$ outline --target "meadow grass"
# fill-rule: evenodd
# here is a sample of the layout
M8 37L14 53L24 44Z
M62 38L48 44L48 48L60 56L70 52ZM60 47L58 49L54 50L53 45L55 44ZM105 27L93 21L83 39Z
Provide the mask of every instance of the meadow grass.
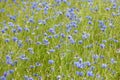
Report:
M120 52L116 52L120 47L120 26L119 28L120 22L120 4L119 0L114 1L106 0L67 0L64 2L65 0L17 0L0 0L0 46L0 80L58 80L120 80ZM111 10L106 10L107 7ZM10 72L11 69L14 72ZM22 57L22 55L26 55ZM39 63L39 65L36 64Z

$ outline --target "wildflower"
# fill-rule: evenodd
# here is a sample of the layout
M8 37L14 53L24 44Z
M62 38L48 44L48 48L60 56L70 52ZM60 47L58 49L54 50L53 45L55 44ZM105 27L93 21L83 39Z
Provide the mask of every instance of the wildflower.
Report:
M12 38L14 42L17 42L18 40L18 38L16 37L14 37Z
M19 25L17 29L19 33L20 31L21 33L22 29Z
M79 40L78 43L81 44L84 42L81 40Z
M50 28L49 31L50 32L53 34L55 34L55 32L54 28Z
M0 79L1 80L7 80L5 76L1 76Z
M10 74L14 73L14 70L9 70L9 72Z
M42 65L38 62L36 62L36 66L40 66Z
M3 33L5 33L5 30L3 29L0 31Z
M8 24L10 27L14 27L14 26L13 22L8 22Z
M50 49L50 50L48 51L52 53L56 51L54 49Z
M11 40L7 38L6 40L5 38L5 42L9 42Z
M103 50L105 48L105 44L100 44L100 46Z
M83 33L82 36L83 41L84 40L90 37L90 34L86 33Z
M93 78L94 75L92 71L88 71L87 74L88 76L92 76Z
M102 64L101 68L102 67L103 68L107 68L107 64Z
M57 80L61 80L61 75L58 75L57 78Z
M24 78L25 80L29 80L29 77L25 75Z
M79 76L83 76L84 73L82 72L76 71L76 74Z
M48 62L49 64L53 64L54 62L54 60L49 60Z
M73 38L71 38L73 37L69 35L68 38L71 44L74 44L75 42Z
M111 60L110 60L112 64L116 63L117 62L113 59L115 58L111 58Z

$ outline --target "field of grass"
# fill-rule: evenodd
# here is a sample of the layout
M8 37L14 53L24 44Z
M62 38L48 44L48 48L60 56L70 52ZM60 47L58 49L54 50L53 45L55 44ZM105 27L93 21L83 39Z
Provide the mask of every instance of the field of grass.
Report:
M120 0L0 0L0 80L120 80Z

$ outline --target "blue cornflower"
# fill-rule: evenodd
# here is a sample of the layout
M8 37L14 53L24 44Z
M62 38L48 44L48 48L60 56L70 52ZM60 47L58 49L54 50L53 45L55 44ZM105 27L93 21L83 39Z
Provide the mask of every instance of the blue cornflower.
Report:
M79 40L78 43L81 44L83 43L83 40Z
M110 8L107 8L104 10L109 11L110 11Z
M0 79L1 80L7 80L5 76L1 76Z
M0 8L0 12L3 12L1 13L5 12L5 10L3 7L1 10Z
M53 64L54 62L54 60L48 60L49 65L50 64Z
M22 54L22 56L21 54L19 58L22 60L27 60L29 58L26 58L25 54Z
M10 16L10 19L15 21L16 20L16 16Z
M60 36L57 34L55 34L54 37L57 38Z
M101 68L102 67L103 68L107 68L107 64L102 64Z
M10 27L14 27L14 26L13 22L8 22L8 24Z
M88 71L87 74L87 76L92 76L93 78L94 75L92 71Z
M78 30L74 30L74 33L78 33Z
M88 21L88 24L92 24L92 21Z
M85 74L82 72L76 71L76 74L79 76L83 76Z
M31 76L28 80L34 80Z
M92 20L92 17L90 16L86 16L86 17L88 20Z
M23 29L28 32L29 30L30 29L26 27L26 28Z
M35 2L33 2L31 8L33 9L37 8L37 5L39 5Z
M103 50L105 48L105 44L100 44L100 46Z
M53 34L55 34L55 29L54 28L50 28L49 31L50 32Z
M8 76L8 72L4 72L3 76L6 77Z
M39 74L36 73L33 74L36 78Z
M25 80L29 80L29 77L25 75L24 78Z
M22 31L22 27L18 26L17 30L19 31L17 32L21 32Z
M40 66L42 65L38 62L36 62L36 66Z
M34 21L34 19L33 18L29 18L28 22L29 21L31 23L35 22Z
M59 34L63 37L61 38L65 38L65 34L63 33Z
M30 69L32 69L36 67L34 65L30 65Z
M16 29L12 29L12 32L15 33L18 31Z
M3 29L0 31L3 33L5 33L5 30Z
M50 43L47 39L44 39L43 42L46 46L47 45Z
M16 37L14 37L12 38L14 42L17 42L18 40L18 38Z
M5 38L5 42L9 42L11 40L7 38L6 40Z
M52 37L53 36L49 35L48 38L51 39Z
M98 59L100 57L96 54L92 56L94 60Z
M83 41L84 40L88 38L89 38L90 34L86 33L83 33L82 36Z
M49 52L51 52L51 53L56 51L54 50L56 49L50 49Z
M9 70L9 72L10 74L14 73L14 70Z
M85 61L85 65L89 66L87 67L91 66L91 64L88 60L86 63Z
M38 45L43 44L41 42L37 41L36 44Z
M117 7L117 4L115 2L112 7L114 9L118 8Z
M55 46L55 48L59 49L61 46L62 45L59 45Z
M113 59L115 58L111 58L111 60L110 60L112 64L116 63L117 62Z

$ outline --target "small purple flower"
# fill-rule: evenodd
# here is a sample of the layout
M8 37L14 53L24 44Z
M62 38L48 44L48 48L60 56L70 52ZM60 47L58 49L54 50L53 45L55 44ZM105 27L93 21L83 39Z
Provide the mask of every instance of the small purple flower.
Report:
M29 77L28 76L24 76L24 78L25 80L29 80Z
M17 29L19 33L20 32L22 31L22 27L19 26Z
M105 48L105 44L100 44L100 46L103 50Z
M11 40L7 38L6 40L5 38L5 42L9 42Z
M18 38L16 37L14 37L12 38L14 42L17 42L18 40Z
M88 76L92 76L93 78L94 75L92 71L88 71L87 74Z
M30 29L26 27L26 28L23 29L28 32L29 30Z
M90 65L91 67L91 63L88 61L84 63L89 67Z
M16 20L16 16L10 16L10 19L15 21Z
M5 33L5 30L3 29L0 31L3 33Z
M50 64L54 64L54 60L49 60L48 63Z
M83 43L83 40L79 40L78 43L81 44Z
M4 72L3 76L4 74L4 77L7 77L8 73L6 72Z
M116 63L117 62L113 59L115 58L111 58L111 60L110 60L112 64Z
M90 37L90 34L86 33L83 33L82 38L84 40Z
M9 72L10 74L14 73L14 70L9 70Z
M83 76L84 73L82 72L76 71L76 74L79 76Z
M49 31L50 32L53 34L55 34L55 29L54 28L50 28Z
M107 64L102 64L101 68L102 67L103 68L107 68Z
M40 66L42 65L38 62L36 62L36 66Z
M94 60L95 60L99 58L99 56L97 54L92 56Z
M31 76L28 80L34 80Z
M36 67L34 65L30 65L30 69L32 69Z
M7 80L5 76L1 76L0 79L1 80Z
M50 50L48 51L52 53L56 51L54 49L50 49Z
M63 37L61 38L65 38L65 34L63 33L59 34Z
M50 43L47 39L44 39L43 42L46 46L47 45Z

